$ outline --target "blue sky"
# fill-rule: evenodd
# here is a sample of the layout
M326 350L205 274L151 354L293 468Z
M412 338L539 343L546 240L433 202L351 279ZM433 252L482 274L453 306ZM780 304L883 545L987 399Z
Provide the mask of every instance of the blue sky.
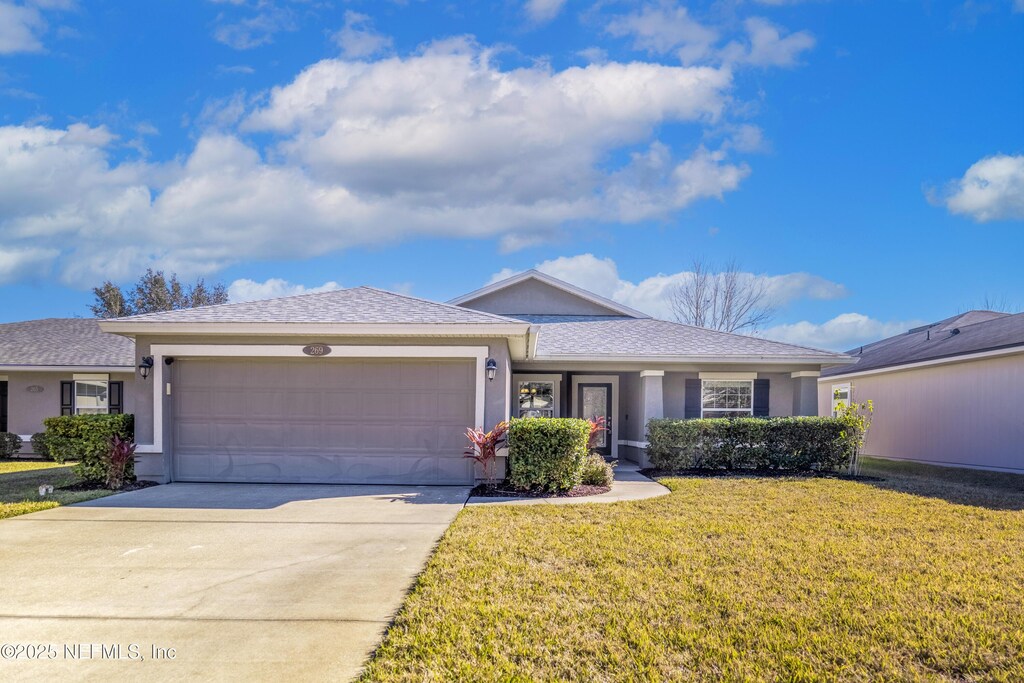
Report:
M844 348L981 305L987 297L1020 309L1024 297L1024 0L855 2L784 0L638 3L542 0L456 3L245 0L140 3L69 0L0 0L0 321L88 314L89 288L107 279L128 283L149 265L225 282L236 299L285 294L311 288L368 284L443 300L480 286L502 273L537 267L654 314L667 315L665 292L685 278L694 258L736 263L766 283L779 308L766 336L823 347Z

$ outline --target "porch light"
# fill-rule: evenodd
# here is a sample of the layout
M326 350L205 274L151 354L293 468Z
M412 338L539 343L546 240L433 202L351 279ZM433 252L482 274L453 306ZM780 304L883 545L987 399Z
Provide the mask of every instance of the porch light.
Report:
M497 368L497 364L496 360L492 358L487 358L485 367L488 381L493 381L496 375Z
M142 361L138 367L141 376L143 380L147 379L154 364L154 360L152 356L146 356L142 358Z

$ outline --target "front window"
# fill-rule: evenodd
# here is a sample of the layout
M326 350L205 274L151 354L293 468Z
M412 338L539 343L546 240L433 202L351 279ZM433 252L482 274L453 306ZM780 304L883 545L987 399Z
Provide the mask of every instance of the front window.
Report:
M702 417L716 418L721 417L748 417L753 415L753 380L702 380Z
M850 405L851 386L848 382L843 384L836 384L832 385L832 415L836 416L841 407L846 407Z
M523 418L536 417L555 417L555 383L551 381L519 381L518 386L518 416Z
M79 379L74 382L75 395L74 404L76 414L109 414L109 405L108 380L92 379L85 380Z

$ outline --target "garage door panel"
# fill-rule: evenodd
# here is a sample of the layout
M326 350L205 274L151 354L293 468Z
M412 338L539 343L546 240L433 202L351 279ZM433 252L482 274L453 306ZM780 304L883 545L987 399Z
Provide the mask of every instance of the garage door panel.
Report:
M176 417L172 433L176 480L197 481L427 484L436 483L463 484L473 482L472 463L462 457L465 427L472 425L475 406L475 364L467 360L360 360L327 358L275 360L180 360L174 367Z

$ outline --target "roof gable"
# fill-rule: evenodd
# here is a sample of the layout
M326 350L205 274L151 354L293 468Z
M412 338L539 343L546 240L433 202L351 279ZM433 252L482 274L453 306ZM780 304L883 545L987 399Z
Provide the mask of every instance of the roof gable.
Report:
M451 300L449 304L511 317L530 316L625 316L631 318L649 318L650 316L604 297L535 270L529 270Z

